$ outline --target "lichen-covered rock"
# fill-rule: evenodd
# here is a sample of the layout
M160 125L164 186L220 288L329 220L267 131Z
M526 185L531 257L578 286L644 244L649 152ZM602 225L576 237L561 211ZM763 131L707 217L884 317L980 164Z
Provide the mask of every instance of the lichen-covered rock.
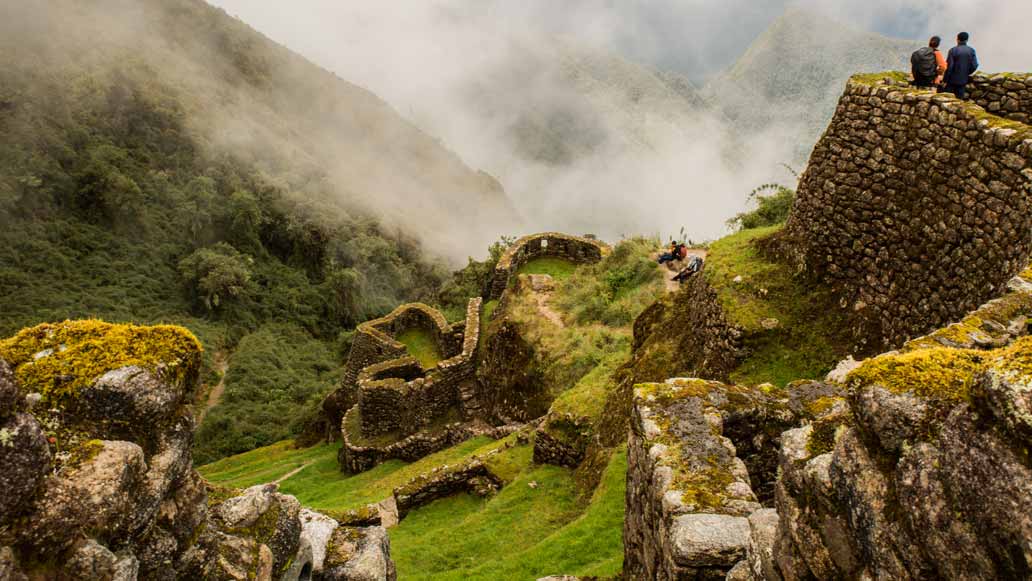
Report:
M51 453L45 435L36 419L31 414L21 413L0 421L0 488L3 492L0 496L0 523L9 522L20 513L26 510L42 481L51 468ZM0 542L3 542L4 534L0 532Z
M35 327L0 343L0 352L14 364L20 386L39 391L38 404L0 418L0 545L0 579L53 578L70 581L94 581L204 579L279 580L295 560L311 562L325 553L325 540L302 539L301 506L295 498L277 493L275 485L255 487L242 493L221 489L214 492L210 510L206 484L192 467L191 448L194 426L189 406L200 363L199 343L183 328L118 326L92 321ZM0 383L8 379L0 368Z
M937 347L886 355L864 364L850 375L852 393L848 411L831 424L838 403L809 425L783 434L777 496L779 531L774 552L780 574L787 580L856 578L891 579L981 579L1028 578L1032 554L1028 541L1032 535L1032 469L1027 460L1026 389L1032 343L1023 337L1008 346L986 351ZM814 438L824 425L837 425L830 438ZM952 364L959 358L965 365Z
M781 577L774 559L774 548L778 535L779 517L775 509L764 509L756 511L749 516L750 536L747 551L747 565L749 572L747 579L755 579L767 581L780 581Z
M662 384L644 384L636 388L628 447L627 514L624 527L625 573L629 578L656 579L723 578L732 567L745 557L750 534L746 517L760 507L750 485L750 476L744 462L736 454L736 448L723 433L725 426L724 412L731 416L732 401L745 394L747 389L700 380L678 379Z
M0 358L0 421L5 419L17 411L23 399L13 373L7 362Z
M106 429L94 432L100 437L107 439L121 438L132 439L145 439L160 422L172 417L182 398L185 386L164 382L149 371L137 366L128 366L109 371L94 382L80 390L69 410L79 422L88 422L97 430L101 425Z
M135 492L140 489L146 468L144 453L138 445L128 442L116 442L104 441L95 456L85 460L78 466L67 466L47 481L43 494L36 501L27 524L17 535L22 542L38 546L65 547L84 531L103 531L106 538L118 542L125 542L133 532L130 528L141 509L136 502Z
M355 529L340 527L334 531L327 546L326 555L321 572L317 570L313 577L317 581L396 581L397 575L393 562L390 557L390 547L386 530L380 527L374 527Z
M73 549L69 557L62 565L61 575L67 578L76 579L93 579L99 581L135 581L139 573L139 564L135 556L130 554L119 556L93 540L86 540Z

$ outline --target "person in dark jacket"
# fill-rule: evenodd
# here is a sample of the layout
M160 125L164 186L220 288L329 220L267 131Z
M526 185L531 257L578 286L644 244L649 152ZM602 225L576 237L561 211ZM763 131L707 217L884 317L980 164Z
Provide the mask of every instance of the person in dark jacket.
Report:
M950 50L947 59L947 68L943 80L946 86L946 91L955 95L962 100L966 100L967 96L966 88L972 75L978 70L979 64L975 50L967 44L969 37L968 32L962 32L957 36L958 45Z

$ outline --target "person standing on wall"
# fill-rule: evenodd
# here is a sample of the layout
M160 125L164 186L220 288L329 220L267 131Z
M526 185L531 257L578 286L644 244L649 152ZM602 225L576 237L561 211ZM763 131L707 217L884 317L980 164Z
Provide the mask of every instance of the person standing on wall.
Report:
M929 45L914 52L911 57L913 85L919 88L931 89L940 85L944 74L947 68L947 63L939 49L942 39L938 36L934 36L929 40Z
M961 32L957 38L958 45L950 50L947 60L947 69L944 75L944 80L947 92L951 93L963 100L967 100L967 92L966 88L972 75L978 70L979 64L975 50L967 45L970 35L966 32Z

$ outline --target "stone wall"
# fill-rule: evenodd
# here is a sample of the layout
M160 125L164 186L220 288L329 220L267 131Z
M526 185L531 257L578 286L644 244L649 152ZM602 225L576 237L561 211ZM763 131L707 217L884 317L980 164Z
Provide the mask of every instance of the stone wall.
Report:
M428 430L422 430L395 442L383 445L363 445L357 442L353 434L346 430L342 430L342 446L338 454L338 462L343 470L353 473L363 472L391 459L397 459L412 462L436 452L461 443L473 437L484 436L496 439L504 437L521 428L523 424L513 424L496 427L478 427L466 422L454 422ZM357 404L345 416L345 425L351 419L349 414L360 413Z
M393 338L407 330L421 328L430 331L443 356L448 359L461 353L465 323L449 325L443 315L434 308L419 303L411 303L399 307L386 316L363 323L357 327L338 389L327 396L322 403L322 409L330 426L338 429L345 413L359 401L358 381L362 370L373 365L407 356L407 348Z
M716 294L704 276L704 270L684 283L681 290L666 300L657 302L638 317L634 324L634 349L636 353L647 353L647 357L657 360L657 367L668 373L674 368L677 375L727 381L729 374L734 371L745 354L743 343L745 331L728 320ZM665 378L649 377L648 381L658 381Z
M476 358L479 335L482 298L470 299L462 334L457 337L443 321L443 317L433 309L436 335L442 343L442 352L450 356L429 370L422 370L414 359L407 356L371 365L361 371L358 378L358 404L360 412L362 434L368 437L395 432L403 437L415 433L460 407L459 385L473 377L476 370ZM391 325L393 333L398 333L414 324L423 324L426 317L426 309L407 306L397 310L398 316L372 329L379 330ZM386 336L380 340L390 339Z
M608 246L598 240L553 232L525 236L516 241L499 260L495 268L488 299L492 300L500 298L507 287L511 276L524 264L535 258L548 256L562 258L575 263L589 263L598 262L609 250Z
M990 75L978 74L973 77L969 89L969 98L990 113L1015 121L1026 124L1032 121L1032 74L1010 74Z
M785 235L786 247L799 257L803 266L837 291L844 307L854 313L856 340L872 348L896 344L926 332L971 309L1001 290L1004 283L1026 264L1032 242L1032 216L1029 199L1032 189L1032 129L988 114L976 104L900 86L893 81L873 81L858 76L849 82L832 123L815 149L801 182Z

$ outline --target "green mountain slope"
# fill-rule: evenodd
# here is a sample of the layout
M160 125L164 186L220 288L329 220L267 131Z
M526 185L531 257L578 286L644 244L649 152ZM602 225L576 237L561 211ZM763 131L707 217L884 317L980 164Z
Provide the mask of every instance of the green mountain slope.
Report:
M712 81L703 90L705 97L719 107L746 133L779 127L800 144L796 156L803 161L831 117L846 80L855 73L909 69L909 55L920 45L910 41L894 39L861 30L802 9L790 9L764 32L729 70Z
M509 223L510 211L504 193L492 178L474 171L371 94L312 65L199 0L51 0L29 3L4 0L0 31L0 309L0 329L6 334L41 321L94 316L116 321L173 322L189 325L205 341L209 366L215 367L214 353L230 363L222 402L209 413L198 437L198 458L208 458L282 440L298 429L301 413L330 388L339 359L337 340L341 332L406 300L432 300L447 271L426 255L482 247ZM428 231L439 235L429 249L420 242Z

